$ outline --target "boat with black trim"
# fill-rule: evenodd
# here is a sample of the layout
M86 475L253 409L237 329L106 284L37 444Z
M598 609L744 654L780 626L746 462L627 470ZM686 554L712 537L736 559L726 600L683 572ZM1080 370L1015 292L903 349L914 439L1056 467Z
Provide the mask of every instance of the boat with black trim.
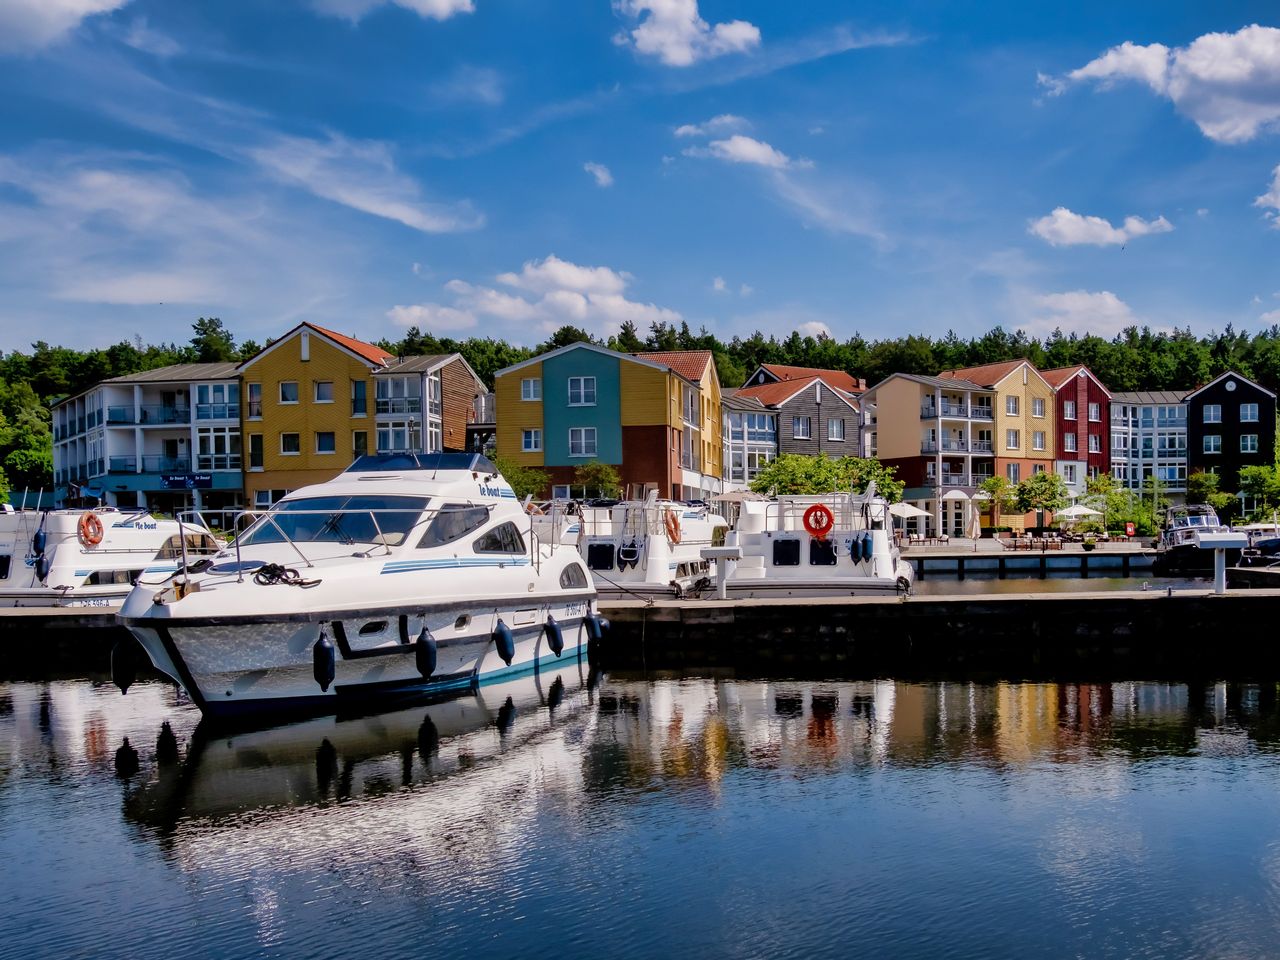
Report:
M491 462L476 453L365 455L333 480L291 492L209 562L189 567L167 583L140 581L119 614L157 667L182 685L207 717L221 718L249 714L333 711L359 703L461 690L585 654L589 640L598 640L607 625L595 612L596 589L576 551L540 541L511 489Z
M1181 504L1167 508L1165 521L1156 544L1156 553L1151 571L1157 576L1191 576L1212 574L1214 566L1214 550L1201 548L1200 536L1232 533L1231 528L1220 521L1213 507L1207 504ZM1231 567L1239 561L1241 549L1227 549L1226 564Z

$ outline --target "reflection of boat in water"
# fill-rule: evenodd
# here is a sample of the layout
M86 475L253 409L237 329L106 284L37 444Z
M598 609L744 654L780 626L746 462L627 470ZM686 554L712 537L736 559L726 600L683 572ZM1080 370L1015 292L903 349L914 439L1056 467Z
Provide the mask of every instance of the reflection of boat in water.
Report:
M548 749L569 763L569 747L556 746L563 736L578 739L590 721L587 666L574 662L515 679L483 686L472 694L391 712L347 717L329 716L271 728L225 734L202 725L196 729L185 760L159 768L157 776L126 796L126 815L134 821L167 831L182 821L232 821L269 810L283 817L291 809L377 796L415 786L429 786L432 808L459 798L440 794L441 790L472 792L465 805L474 806L527 776L530 765L547 765ZM351 827L364 832L363 821Z
M359 702L390 703L396 697L453 691L583 655L589 632L603 629L593 612L595 592L577 553L531 536L527 516L492 463L477 454L363 456L335 479L292 492L212 560L158 585L141 580L119 615L142 644L154 665L185 688L205 716L339 711Z
M194 559L217 552L219 545L203 524L156 518L144 511L100 507L93 510L0 511L0 605L27 607L60 606L114 606L122 603L142 574L172 576L184 558L182 536L186 536L186 558Z

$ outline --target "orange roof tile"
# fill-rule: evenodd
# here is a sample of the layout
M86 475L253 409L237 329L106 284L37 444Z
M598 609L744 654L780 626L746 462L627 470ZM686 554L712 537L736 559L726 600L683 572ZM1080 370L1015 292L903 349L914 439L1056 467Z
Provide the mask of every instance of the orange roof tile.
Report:
M691 351L658 351L634 353L635 357L668 366L679 375L695 382L700 382L705 374L708 364L712 362L713 356L710 350L693 350Z
M1081 370L1085 369L1082 364L1073 366L1040 371L1042 377L1056 390L1073 378Z
M784 381L820 377L830 386L852 393L856 393L866 389L865 382L843 371L776 364L761 364L762 367Z
M740 388L734 396L740 399L754 399L767 406L781 404L796 394L806 389L817 381L823 382L826 387L837 394L856 409L857 405L856 398L847 391L835 387L823 377L811 376Z
M940 372L938 376L944 379L964 379L984 387L992 387L1006 377L1021 365L1030 362L1023 359L1012 360Z
M319 333L333 340L349 350L356 353L370 362L381 366L394 359L394 355L373 344L367 343L332 331L307 321L306 326L310 327Z

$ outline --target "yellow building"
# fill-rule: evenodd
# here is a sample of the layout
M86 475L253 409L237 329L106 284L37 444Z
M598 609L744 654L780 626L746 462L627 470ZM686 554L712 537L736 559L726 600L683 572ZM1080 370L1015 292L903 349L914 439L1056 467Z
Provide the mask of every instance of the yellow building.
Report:
M383 369L396 358L379 347L304 322L240 365L246 498L252 507L264 508L295 488L332 479L357 457L375 450L375 433L373 372Z
M964 380L994 390L996 395L994 408L996 471L1015 484L1034 473L1052 472L1056 448L1054 390L1028 360L1013 360L943 372L939 378Z

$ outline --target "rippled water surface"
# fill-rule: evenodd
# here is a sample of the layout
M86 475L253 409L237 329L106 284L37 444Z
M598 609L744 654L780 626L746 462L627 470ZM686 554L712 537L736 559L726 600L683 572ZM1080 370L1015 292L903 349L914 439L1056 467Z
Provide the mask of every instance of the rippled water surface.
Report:
M599 680L569 670L486 689L477 697L364 718L320 720L255 732L211 734L168 684L144 682L122 697L113 687L80 681L0 685L0 955L7 957L669 957L1270 957L1280 952L1280 724L1275 685L1017 685Z

